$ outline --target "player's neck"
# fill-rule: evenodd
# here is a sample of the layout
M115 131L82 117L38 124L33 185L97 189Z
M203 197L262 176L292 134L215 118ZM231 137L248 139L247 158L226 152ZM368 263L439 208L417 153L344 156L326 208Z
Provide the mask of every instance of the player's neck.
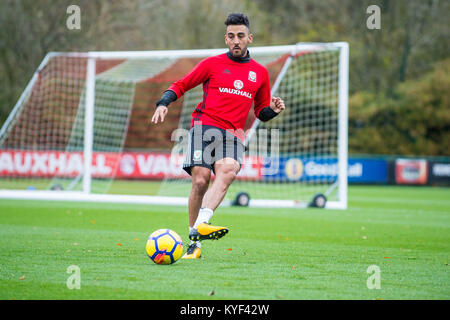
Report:
M230 51L227 52L227 57L232 60L236 62L243 63L249 62L251 60L249 50L247 50L246 56L234 57Z

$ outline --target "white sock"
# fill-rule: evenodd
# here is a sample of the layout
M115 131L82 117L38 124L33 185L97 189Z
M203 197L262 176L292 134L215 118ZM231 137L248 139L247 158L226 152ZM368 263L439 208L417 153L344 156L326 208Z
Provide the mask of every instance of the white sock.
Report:
M202 223L206 223L209 222L209 221L213 215L213 211L211 209L207 208L201 208L199 211L199 213L196 221L193 227L196 228Z
M201 242L200 241L196 241L190 240L190 244L188 245L191 245L195 243L198 248L201 248Z

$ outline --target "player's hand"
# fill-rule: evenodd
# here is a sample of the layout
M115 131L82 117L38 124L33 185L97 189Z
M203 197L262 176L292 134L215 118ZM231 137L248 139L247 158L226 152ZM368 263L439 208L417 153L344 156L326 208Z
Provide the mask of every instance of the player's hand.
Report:
M272 97L270 105L270 108L276 112L277 113L279 113L285 109L284 101L281 98L277 97Z
M168 108L165 106L161 105L157 107L155 112L151 120L152 123L158 123L158 121L160 118L162 123L163 122L166 115L168 111Z

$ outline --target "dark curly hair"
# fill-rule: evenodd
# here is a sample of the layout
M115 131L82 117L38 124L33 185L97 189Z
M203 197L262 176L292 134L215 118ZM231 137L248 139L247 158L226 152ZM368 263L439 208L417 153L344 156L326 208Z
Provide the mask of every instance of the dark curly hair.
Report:
M225 21L225 25L227 26L232 25L243 25L247 26L248 30L250 27L250 25L248 17L244 14L240 13L230 13Z

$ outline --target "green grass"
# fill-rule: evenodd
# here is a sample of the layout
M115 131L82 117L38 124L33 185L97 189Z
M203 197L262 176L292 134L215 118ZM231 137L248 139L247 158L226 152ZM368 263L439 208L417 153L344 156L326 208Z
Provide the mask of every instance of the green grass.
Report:
M198 260L181 260L170 266L155 265L148 258L144 250L146 239L151 232L160 228L170 228L177 231L187 243L187 213L184 207L0 200L0 299L259 299L450 299L449 257L450 249L450 200L448 188L368 186L350 186L349 191L349 209L345 210L220 208L216 212L212 222L230 227L230 233L220 241L203 242L202 258ZM66 271L70 265L78 265L81 271L81 289L68 290L66 284L69 275ZM370 265L378 265L381 271L381 289L368 290L366 284L369 275L366 271Z

